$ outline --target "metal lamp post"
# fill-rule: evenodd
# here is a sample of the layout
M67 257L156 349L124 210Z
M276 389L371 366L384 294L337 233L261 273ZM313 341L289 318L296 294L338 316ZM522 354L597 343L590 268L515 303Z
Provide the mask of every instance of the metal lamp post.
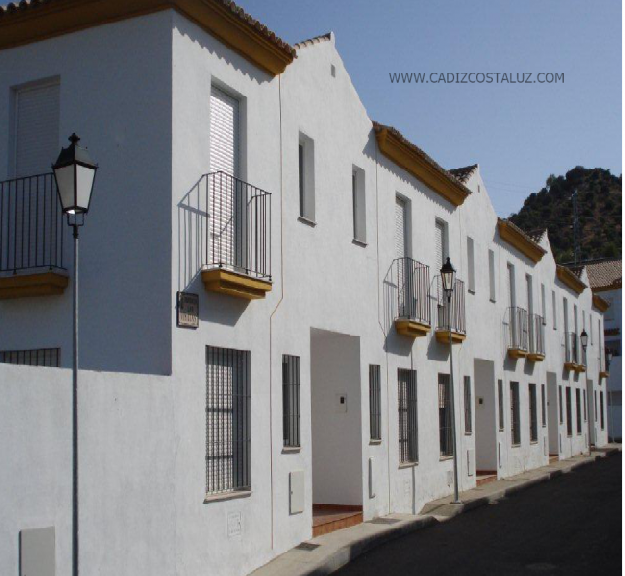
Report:
M453 350L452 337L451 314L451 299L455 288L456 280L456 272L448 257L440 271L444 292L447 299L448 320L450 355L450 388L452 435L453 457L454 487L454 504L460 504L458 482L458 469L457 458L456 435L455 406L455 398L453 372Z
M78 550L78 401L77 395L78 391L78 228L84 224L84 215L88 212L97 168L89 156L86 149L78 146L79 137L73 133L69 138L70 146L62 149L55 164L52 166L62 211L68 218L68 225L73 226L74 248L73 291L73 392L72 396L73 436L72 529L72 572L74 576L79 575Z
M581 344L584 354L584 359L587 363L587 358L586 353L588 342L588 335L584 328L580 336L580 340ZM587 396L586 400L586 404L588 433L588 442L589 456L591 453L591 440L590 415L588 409L589 400ZM588 375L586 369L585 376L586 384L585 388L588 397Z

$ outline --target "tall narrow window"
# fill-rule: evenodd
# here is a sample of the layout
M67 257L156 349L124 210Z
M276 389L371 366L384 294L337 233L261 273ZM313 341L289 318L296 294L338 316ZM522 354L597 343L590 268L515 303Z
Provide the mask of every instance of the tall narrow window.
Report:
M510 394L511 416L511 439L512 445L519 445L521 442L520 415L519 382L510 382Z
M207 495L251 489L251 413L250 352L206 346L206 491Z
M533 280L531 275L526 274L526 290L527 308L528 314L532 315L534 312L533 286Z
M567 436L571 437L573 433L572 424L572 396L570 387L566 387L566 415L567 423L566 421L567 429Z
M515 277L515 268L513 264L509 263L507 265L508 289L508 298L510 307L516 307Z
M586 390L583 390L583 417L585 423L587 420L587 397Z
M474 241L471 237L467 237L467 251L468 273L468 291L475 293L476 289L475 270L474 245Z
M410 237L409 230L408 203L404 198L399 195L396 195L395 214L395 254L397 258L403 258L410 255Z
M582 422L581 413L581 398L580 389L576 387L575 391L576 413L576 419L577 435L581 434L581 420Z
M542 384L541 389L541 421L542 427L546 427L546 388L545 384Z
M439 270L445 262L446 258L448 255L447 230L446 222L436 217L435 224L435 270Z
M451 419L450 378L449 374L443 374L439 373L438 378L438 395L439 417L439 429L440 451L440 456L449 456L453 455L453 448L451 424Z
M546 294L545 287L544 283L542 284L541 285L541 303L542 325L546 325L547 322L546 317L547 313L546 306Z
M603 391L600 391L600 424L601 430L604 430L604 396Z
M593 332L594 334L593 324L593 320L592 315L593 314L589 313L589 322L590 342L592 346L594 343L594 339Z
M558 391L559 411L559 423L563 425L563 407L562 390L562 386L558 386Z
M557 302L555 290L552 290L552 319L553 329L556 330L557 328Z
M352 194L353 216L353 239L362 243L366 243L366 206L365 183L365 175L364 170L354 167L352 169Z
M471 380L470 376L464 376L464 414L465 434L472 434L472 401L471 384Z
M495 271L495 256L494 251L489 249L488 253L489 263L489 296L491 301L494 302L496 301L496 294Z
M309 222L314 223L315 219L315 178L314 155L314 141L310 138L302 133L299 134L299 197L300 209L299 213L300 217Z
M399 437L400 463L416 463L418 460L418 429L417 406L417 374L415 370L402 369L398 369L398 400L399 422Z
M498 396L499 418L499 430L502 431L504 430L504 409L503 386L503 380L499 379L498 382Z
M369 365L369 395L370 417L370 439L373 441L381 441L381 400L380 377L380 365Z
M529 384L529 412L530 434L530 442L537 442L538 438L537 415L537 401L536 384Z
M296 448L300 447L300 358L297 356L283 355L282 370L283 398L283 445L287 448Z

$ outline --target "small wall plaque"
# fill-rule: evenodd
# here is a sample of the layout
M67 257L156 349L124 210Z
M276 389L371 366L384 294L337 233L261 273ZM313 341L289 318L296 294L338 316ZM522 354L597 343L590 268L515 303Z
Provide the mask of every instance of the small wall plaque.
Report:
M197 294L177 291L177 326L186 328L197 329L199 325L199 295Z

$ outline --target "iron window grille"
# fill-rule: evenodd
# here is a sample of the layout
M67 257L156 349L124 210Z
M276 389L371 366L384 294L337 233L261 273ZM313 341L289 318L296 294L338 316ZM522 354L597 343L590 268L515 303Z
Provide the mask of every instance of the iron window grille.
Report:
M583 390L583 417L585 423L587 420L587 397L586 390Z
M471 381L470 376L464 376L464 408L465 430L465 434L472 434L472 414Z
M439 373L438 378L438 397L439 419L439 432L440 456L452 456L454 449L452 438L451 402L450 375Z
M60 367L60 348L46 348L44 349L20 350L4 351L0 351L0 363L19 365L55 367Z
M546 388L545 384L542 384L541 389L541 419L542 427L546 427Z
M251 412L250 351L245 351L206 346L206 495L251 490Z
M559 423L563 425L563 408L562 391L562 387L558 385L558 391L559 411Z
M44 173L0 182L0 272L40 268L55 269L63 269L63 238L62 211L59 204L53 173Z
M573 332L566 332L565 335L565 363L579 364L579 353L578 336Z
M511 439L512 445L519 445L521 442L520 415L519 382L510 382L510 394L511 416Z
M392 276L391 283L397 287L397 318L413 320L429 326L431 321L430 316L429 288L430 284L429 275L429 266L423 264L408 257L402 257L394 260L392 266Z
M576 412L576 421L577 435L581 434L582 429L581 428L582 417L581 416L581 395L580 391L577 387L575 390Z
M572 396L570 387L566 387L566 406L567 428L567 436L572 436Z
M414 463L418 462L418 426L417 403L417 374L415 370L403 369L398 369L398 399L400 463Z
M283 437L284 447L300 447L300 358L297 356L283 355L282 369L283 393Z
M544 328L545 324L544 317L537 314L529 314L529 353L534 354L545 355L545 332Z
M505 331L507 336L507 349L512 350L528 351L529 341L529 323L528 314L525 309L518 307L507 307L504 323L507 327Z
M369 396L370 418L370 439L374 441L381 441L381 400L380 377L380 365L369 365Z
M604 403L603 399L604 395L602 390L600 393L600 424L601 430L604 430Z
M499 418L499 430L502 431L504 430L504 408L503 385L503 380L499 379L498 382L498 396Z
M536 384L529 384L529 399L530 441L533 442L537 442L538 438L537 413L537 399Z
M433 281L436 288L437 316L437 330L445 331L450 330L455 333L466 334L465 297L464 281L457 279L456 280L451 300L448 300L444 290L441 276L437 275Z

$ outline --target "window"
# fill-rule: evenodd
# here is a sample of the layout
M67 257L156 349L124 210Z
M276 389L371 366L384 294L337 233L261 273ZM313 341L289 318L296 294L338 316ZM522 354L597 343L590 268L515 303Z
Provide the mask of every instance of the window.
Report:
M352 169L352 193L353 215L353 237L357 242L366 243L366 206L365 183L365 175L364 170L354 167Z
M547 315L546 306L546 296L545 285L541 283L541 305L542 323L544 327L547 323L546 318L546 313Z
M577 387L575 390L576 412L576 421L577 435L581 434L581 396L580 391Z
M475 270L474 247L474 241L471 237L467 237L467 250L468 272L468 288L469 292L475 293L476 289L475 276Z
M453 455L454 449L452 439L451 419L450 378L449 374L443 374L439 373L438 378L439 431L440 449L440 455L445 457Z
M417 407L417 376L416 371L405 369L398 369L398 386L399 434L400 463L416 463L418 460L418 430Z
M283 446L289 448L296 448L300 447L300 358L297 356L283 355L282 372L283 396Z
M515 281L515 268L513 264L509 263L507 265L508 291L509 303L510 308L516 306Z
M537 399L536 384L529 384L529 412L530 434L530 442L537 442L538 438L537 415Z
M603 391L600 391L600 424L601 430L604 430L604 398Z
M444 264L448 255L448 248L447 223L436 217L435 224L435 255L436 259L435 264L435 270L438 271Z
M534 313L534 308L533 303L534 305L533 294L533 280L531 275L526 274L525 281L526 279L526 289L527 311L530 316Z
M314 162L314 141L306 135L300 133L299 138L299 200L300 208L299 217L313 224L315 220L315 185Z
M395 214L395 250L397 258L403 258L410 255L411 237L409 230L409 202L400 195L396 195Z
M0 351L0 363L35 366L60 367L60 348L48 348L46 349L20 350L6 351Z
M586 390L583 390L583 417L585 423L587 420L587 399Z
M590 312L589 314L589 322L590 342L592 346L594 343L594 339L593 332L594 334L593 323L592 315Z
M571 388L566 386L566 415L567 423L566 421L567 429L567 436L572 436L572 405Z
M489 249L488 253L489 261L489 297L492 302L496 302L496 295L495 272L495 256L494 251Z
M60 89L58 81L46 81L28 87L16 89L14 93L14 125L13 172L15 177L29 176L49 172L51 164L58 156L59 150Z
M380 378L380 365L369 365L369 397L370 419L370 439L373 441L381 441L381 401Z
M207 346L206 351L206 493L210 495L251 489L251 446L250 421L251 417L250 352Z
M499 418L499 430L502 431L504 430L504 409L503 386L503 382L500 378L498 381L498 396Z
M464 376L464 412L465 430L465 434L472 434L472 403L471 384L471 380L470 376Z
M562 388L560 385L558 388L559 409L559 423L563 425L563 409L562 392Z
M557 328L557 302L556 297L555 290L552 290L552 317L553 329L556 330Z
M512 445L519 445L521 442L520 415L519 382L510 382L510 394L511 416L511 439Z
M546 427L546 388L545 384L542 384L541 389L541 421L542 427Z

